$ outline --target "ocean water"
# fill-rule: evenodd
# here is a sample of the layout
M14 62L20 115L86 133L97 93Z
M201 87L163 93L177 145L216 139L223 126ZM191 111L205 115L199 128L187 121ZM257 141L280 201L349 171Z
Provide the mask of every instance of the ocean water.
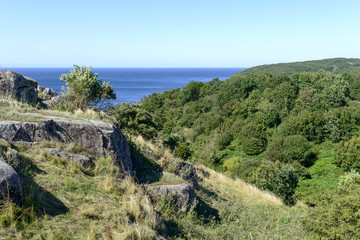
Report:
M117 98L113 103L130 102L139 102L141 98L142 98L156 92L160 93L166 90L183 87L192 80L206 82L216 78L223 80L227 79L232 75L245 69L246 68L93 68L93 72L97 72L102 80L110 83L110 84L115 90ZM61 92L62 87L66 84L59 79L62 74L67 73L72 69L68 68L8 68L5 70L12 70L29 77L33 78L38 81L39 85L54 89L57 93Z

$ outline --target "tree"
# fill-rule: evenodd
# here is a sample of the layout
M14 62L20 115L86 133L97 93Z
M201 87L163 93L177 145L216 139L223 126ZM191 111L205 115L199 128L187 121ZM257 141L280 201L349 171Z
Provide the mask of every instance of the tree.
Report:
M68 99L74 104L76 108L84 109L88 107L90 108L96 106L103 103L108 100L113 99L117 99L113 89L108 82L103 82L101 78L100 80L97 73L93 73L91 67L80 67L74 64L74 69L69 72L71 73L62 74L59 80L65 81L67 86L66 90Z

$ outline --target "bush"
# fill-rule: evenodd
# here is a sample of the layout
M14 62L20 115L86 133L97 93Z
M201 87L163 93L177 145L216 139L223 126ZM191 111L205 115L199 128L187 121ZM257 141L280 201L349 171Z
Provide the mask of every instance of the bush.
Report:
M360 174L354 170L349 171L351 172L346 173L343 175L339 177L339 186L342 187L355 187L356 185L360 185Z
M74 69L69 72L71 73L63 74L61 75L60 80L65 81L67 86L66 91L69 99L74 103L75 107L83 109L88 107L92 107L102 105L108 100L113 99L117 99L112 87L111 87L108 82L102 82L102 79L98 79L98 73L93 73L91 67L80 67L74 64Z
M312 145L306 138L300 135L294 135L290 136L283 137L283 136L274 137L272 141L269 145L269 147L265 155L266 159L274 162L279 161L283 163L288 163L297 162L306 167L310 166L315 162L316 156L312 150L311 151Z
M241 147L244 152L248 155L257 155L261 153L265 150L266 146L265 146L263 141L257 138L252 137L252 138L249 139L243 142Z
M240 162L240 161L239 157L235 156L232 157L226 160L225 161L223 165L226 169L230 171L237 166Z
M304 219L303 222L304 227L318 236L322 239L360 239L360 230L359 226L360 220L360 186L355 187L345 188L339 188L330 192L327 194L322 196L318 203Z
M352 169L360 170L360 140L359 136L353 136L350 140L346 141L342 141L337 144L336 151L336 162L335 160L336 165L342 168L347 171L348 171Z
M262 163L262 161L261 160L249 159L245 159L231 169L231 176L234 178L239 178L249 183L255 183L255 177L257 170Z
M155 123L153 118L151 114L142 108L139 104L124 103L114 105L106 111L112 116L115 117L119 124L122 129L126 129L134 132L143 136L147 138L151 138L155 136L157 132Z
M283 165L278 162L274 163L273 162L265 161L257 170L255 184L262 189L270 191L277 195L283 200L285 204L289 205L294 204L295 200L293 196L298 183L298 179L296 171L291 165Z
M191 157L192 153L191 150L186 143L183 143L179 144L176 148L175 146L174 155L176 157L178 157L184 160L186 160Z

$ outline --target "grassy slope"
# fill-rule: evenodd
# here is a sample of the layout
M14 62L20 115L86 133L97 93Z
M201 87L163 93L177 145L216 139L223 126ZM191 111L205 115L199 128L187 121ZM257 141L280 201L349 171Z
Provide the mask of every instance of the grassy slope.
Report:
M128 179L119 183L115 182L116 170L110 165L111 159L98 158L96 168L91 171L67 164L61 159L50 157L43 153L42 148L48 147L50 143L43 143L36 146L19 145L15 146L20 152L23 159L20 173L26 198L22 207L17 207L7 204L0 212L0 239L153 239L158 233L169 238L178 239L308 239L307 233L302 230L300 222L303 216L307 211L307 207L299 205L291 208L283 205L279 199L273 195L262 191L240 180L234 180L203 166L198 166L201 190L197 191L198 199L198 206L187 213L175 211L172 207L165 204L154 206L139 185ZM69 151L83 153L87 151L76 146L56 143L58 148L65 148Z
M319 60L299 62L288 63L284 63L265 65L256 66L245 70L235 75L246 75L259 72L268 72L276 75L285 73L286 74L291 74L297 72L306 72L323 70L333 72L339 73L344 72L350 70L360 70L360 59L350 58L334 58L330 59Z

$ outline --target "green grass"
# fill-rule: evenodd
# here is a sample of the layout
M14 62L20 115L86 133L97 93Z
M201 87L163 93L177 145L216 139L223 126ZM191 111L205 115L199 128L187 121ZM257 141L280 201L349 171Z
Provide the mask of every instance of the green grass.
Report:
M20 172L25 199L21 207L17 207L12 204L5 205L0 212L0 239L109 239L110 234L113 239L154 239L155 231L159 222L149 199L141 189L137 187L132 179L127 178L120 183L116 183L117 169L112 164L111 158L102 158L98 159L96 167L90 174L79 167L69 164L56 162L42 154L39 147L18 146L22 157L22 164ZM15 221L24 211L25 213L19 220Z
M334 189L338 186L338 176L342 173L340 169L334 164L335 150L333 143L326 142L319 146L319 151L318 158L314 165L309 168L308 170L311 176L311 179L302 179L299 181L299 185L296 191L296 195L299 199L304 201L312 205L317 203L317 195L323 194Z

